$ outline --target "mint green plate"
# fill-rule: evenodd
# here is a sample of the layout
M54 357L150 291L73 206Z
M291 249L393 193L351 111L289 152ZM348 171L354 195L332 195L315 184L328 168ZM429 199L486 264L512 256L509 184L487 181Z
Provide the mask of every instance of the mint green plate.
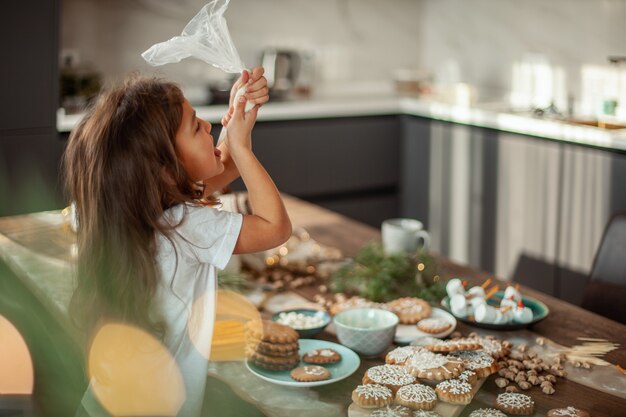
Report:
M341 380L353 374L360 367L360 360L358 355L350 349L342 345L322 340L310 339L299 339L299 352L300 356L312 350L325 348L337 351L341 356L341 360L336 363L321 365L330 371L331 375L329 379L321 381L305 382L300 382L293 380L290 376L290 371L271 371L257 366L249 361L246 361L246 366L249 371L258 377L262 379L275 384L296 387L309 387L327 385ZM310 365L301 361L298 366Z
M527 323L517 323L513 322L501 324L481 323L471 320L467 317L454 316L458 320L473 326L489 329L498 330L513 330L522 329L533 325L546 318L549 314L549 310L547 306L539 300L526 296L522 296L522 301L524 305L532 310L533 318L531 322ZM504 291L497 291L487 302L491 306L498 307L504 295ZM442 306L448 310L452 314L449 308L447 295L441 302Z

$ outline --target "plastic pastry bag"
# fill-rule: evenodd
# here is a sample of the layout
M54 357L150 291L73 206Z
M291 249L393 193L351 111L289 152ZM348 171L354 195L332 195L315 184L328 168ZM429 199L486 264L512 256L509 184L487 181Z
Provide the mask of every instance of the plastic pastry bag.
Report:
M205 5L184 28L182 34L160 43L154 45L142 53L142 57L151 65L156 66L180 62L183 58L194 57L222 70L231 73L239 73L245 69L229 33L226 21L223 15L226 10L230 0L213 0ZM236 92L235 101L245 93L245 85ZM218 141L222 141L226 134L226 128L223 128ZM248 101L244 110L248 111L255 105Z

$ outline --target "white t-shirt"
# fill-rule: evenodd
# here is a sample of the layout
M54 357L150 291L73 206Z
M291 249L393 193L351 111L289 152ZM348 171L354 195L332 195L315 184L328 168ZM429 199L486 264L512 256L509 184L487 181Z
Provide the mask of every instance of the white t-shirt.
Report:
M196 416L200 414L206 382L208 365L207 360L209 354L215 316L215 300L217 285L217 268L223 269L230 259L240 232L243 219L243 215L216 209L188 204L181 204L168 209L164 214L164 221L176 227L166 236L160 234L156 236L157 260L160 279L153 302L152 319L166 323L166 337L164 342L178 365L184 381L186 398L178 416ZM83 398L83 404L87 412L94 416L100 414L92 402ZM195 310L193 326L194 342L189 338L189 324L192 308ZM88 390L87 396L92 393Z

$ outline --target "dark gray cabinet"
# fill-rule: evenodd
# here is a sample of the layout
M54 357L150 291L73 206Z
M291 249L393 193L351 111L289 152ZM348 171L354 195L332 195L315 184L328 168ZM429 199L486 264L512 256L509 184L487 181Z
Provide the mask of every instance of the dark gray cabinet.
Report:
M410 116L401 116L401 174L399 194L401 215L416 218L424 222L431 235L434 250L453 259L519 282L577 304L581 302L588 275L605 226L612 213L626 210L626 154L540 138Z
M58 182L58 166L62 149L56 130L56 110L58 106L58 0L25 0L23 1L3 2L0 17L0 49L3 59L0 68L0 79L2 83L2 93L0 97L0 216L57 208L62 206L62 195Z
M310 120L267 122L256 123L253 139L253 147L256 155L268 171L281 191L326 207L376 227L385 219L398 215L398 201L397 192L400 173L400 135L398 118L394 116ZM232 186L236 190L244 189L240 179Z

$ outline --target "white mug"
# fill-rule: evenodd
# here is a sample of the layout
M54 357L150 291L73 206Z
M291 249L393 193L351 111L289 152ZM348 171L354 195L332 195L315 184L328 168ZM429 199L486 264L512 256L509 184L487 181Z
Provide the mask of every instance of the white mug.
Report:
M419 241L422 240L422 247L428 251L430 241L430 237L427 231L423 229L423 224L418 220L407 218L395 218L383 221L382 226L382 237L383 247L386 253L403 252L408 253L412 253L416 252L419 246Z

